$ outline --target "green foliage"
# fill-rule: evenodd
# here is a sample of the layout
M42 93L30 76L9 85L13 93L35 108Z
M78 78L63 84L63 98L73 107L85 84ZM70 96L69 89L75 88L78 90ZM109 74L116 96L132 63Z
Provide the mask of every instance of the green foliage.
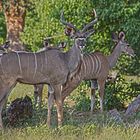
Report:
M105 108L108 110L115 108L117 108L119 110L126 108L126 107L132 100L132 99L140 94L139 84L137 83L132 82L134 81L126 81L126 78L124 76L120 75L119 74L115 82L111 84L110 83L106 84L105 93L105 100L104 105L105 103Z
M2 12L0 12L0 43L4 42L4 40L6 36L6 29L5 20L4 16Z
M119 110L121 110L125 109L128 105L133 99L133 98L138 96L140 93L140 84L131 80L128 79L124 76L120 74L119 76L118 74L116 81L113 83L109 83L111 82L106 83L104 99L104 109L107 110L113 109L116 108ZM75 100L75 109L79 111L89 111L90 109L90 101L91 103L89 96L90 90L89 90L90 85L89 82L85 82L84 81L78 89L77 93L71 95L71 98L74 102ZM100 92L96 91L96 100L95 109L100 107L99 100L99 93ZM86 85L84 84L86 83Z
M71 96L71 98L75 103L75 109L79 111L89 111L90 109L90 100L89 95L88 97L86 93L87 91L87 87L88 89L87 85L83 84L81 84L83 85L78 88L78 92L75 94Z

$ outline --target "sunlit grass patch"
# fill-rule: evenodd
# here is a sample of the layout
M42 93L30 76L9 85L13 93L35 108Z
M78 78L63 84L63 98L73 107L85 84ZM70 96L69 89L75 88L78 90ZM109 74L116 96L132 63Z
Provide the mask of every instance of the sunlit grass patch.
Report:
M14 87L8 98L8 102L10 102L17 98L25 97L27 94L29 96L34 100L33 96L34 98L34 86L32 85L18 83L15 87L15 89ZM45 104L46 103L47 93L47 86L44 86L43 91L43 104L45 100Z

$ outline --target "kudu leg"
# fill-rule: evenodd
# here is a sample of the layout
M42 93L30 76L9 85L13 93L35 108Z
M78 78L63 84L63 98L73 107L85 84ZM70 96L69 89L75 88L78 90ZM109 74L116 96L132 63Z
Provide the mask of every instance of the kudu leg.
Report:
M3 129L2 116L2 110L7 100L9 94L15 85L13 82L13 85L6 85L6 84L0 87L0 129Z
M91 80L91 112L92 114L94 109L95 103L95 94L96 90L98 87L98 85L97 80Z
M41 84L36 84L38 85L34 85L34 92L35 106L36 106L38 102L39 109L40 108L41 108L42 101L43 87L45 85Z
M51 123L51 111L53 106L54 98L54 89L50 86L48 86L48 110L47 123L48 127L50 127Z
M80 85L81 81L80 77L78 76L73 78L71 79L73 80L67 81L67 84L65 85L63 85L62 92L62 100L64 103L64 99L65 100L67 96L69 96L72 91L74 90Z
M2 110L4 105L6 101L6 97L3 97L3 99L1 99L0 104L0 130L4 129L3 128L2 115Z
M8 93L4 92L6 91L1 89L0 91L1 95L0 102L0 130L3 129L2 115L2 110L6 102L7 96Z
M105 84L105 80L98 80L99 90L100 104L100 111L103 112L103 100L104 94Z
M94 109L95 103L95 89L91 88L91 112L92 114Z
M63 118L63 104L61 92L62 92L62 86L57 86L55 89L55 100L57 111L58 125L58 126L62 126Z
M35 85L34 88L34 98L35 102L34 103L34 107L36 107L37 103L38 96L38 92L35 88Z

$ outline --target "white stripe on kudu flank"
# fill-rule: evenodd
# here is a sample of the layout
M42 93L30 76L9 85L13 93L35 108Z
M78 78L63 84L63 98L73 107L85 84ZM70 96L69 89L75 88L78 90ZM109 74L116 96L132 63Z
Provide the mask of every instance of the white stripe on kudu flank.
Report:
M43 59L41 55L41 74L43 70Z
M87 75L90 74L90 70L89 66L90 66L89 54L85 55L87 56L86 63L87 61L87 72L86 70Z
M92 67L91 65L92 69L91 68L92 71L93 72L96 66L94 60L93 61L93 57L90 53L89 55L89 57L91 60Z
M96 55L97 58L99 63L99 67L97 73L97 75L100 71L101 67L101 63L100 59L98 55Z
M28 55L27 67L27 76L29 76L29 57Z
M34 54L35 62L35 68L33 78L33 80L36 74L37 68L37 60L36 55L37 54L33 53Z
M86 74L86 66L84 58L83 60L83 67L84 65L83 70L84 68L83 72L85 76Z
M21 62L20 57L18 52L15 52L17 55L19 66L21 76L22 75Z
M95 66L95 73L96 75L99 67L99 65L96 55L95 54L93 55L96 63Z
M3 75L5 75L2 64L2 60L1 62L2 58L2 57L1 55L0 62L1 68Z
M47 64L47 59L46 50L45 53L45 64Z

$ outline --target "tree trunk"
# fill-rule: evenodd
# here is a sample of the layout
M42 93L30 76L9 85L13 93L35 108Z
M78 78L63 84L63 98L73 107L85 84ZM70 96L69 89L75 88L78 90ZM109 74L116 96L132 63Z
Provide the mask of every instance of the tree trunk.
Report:
M2 0L0 0L0 11L2 11Z
M4 3L1 4L2 8L3 8L6 22L7 31L7 35L6 40L9 40L10 42L10 50L18 51L19 50L25 50L25 49L20 39L20 34L23 30L24 29L25 17L26 13L25 4L26 4L24 0L9 0L7 5Z

